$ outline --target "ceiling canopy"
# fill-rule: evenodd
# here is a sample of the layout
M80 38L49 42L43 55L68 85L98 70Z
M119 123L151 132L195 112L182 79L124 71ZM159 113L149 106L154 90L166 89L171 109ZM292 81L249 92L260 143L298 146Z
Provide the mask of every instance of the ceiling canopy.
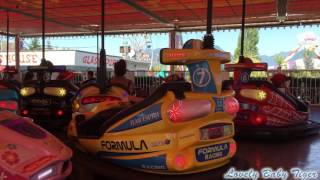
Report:
M204 30L206 23L206 8L207 0L105 0L105 33L120 33L149 32L160 32L174 30L174 29L183 31ZM46 31L47 35L63 35L96 34L100 29L100 11L101 0L46 0ZM320 5L319 0L279 0L279 4L277 0L247 0L247 11L246 22L248 26L276 26L320 23ZM41 0L0 0L0 32L6 32L6 18L8 12L10 19L10 33L25 36L30 36L41 35ZM216 28L239 28L241 20L242 0L213 0L213 26Z

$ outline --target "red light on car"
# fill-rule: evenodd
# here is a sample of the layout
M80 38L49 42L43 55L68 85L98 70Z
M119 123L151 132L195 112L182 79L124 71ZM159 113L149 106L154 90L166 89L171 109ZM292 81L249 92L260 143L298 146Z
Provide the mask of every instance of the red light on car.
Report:
M15 101L0 101L0 108L10 110L17 110L18 106L17 102Z
M169 112L169 118L174 122L180 122L181 120L180 116L182 112L180 111L182 111L181 108L182 108L181 106L181 102L179 101L177 102L172 104L169 109L168 114Z
M233 97L227 97L224 101L224 109L226 113L227 111L227 113L232 115L238 112L239 110L239 104L237 100L238 99L236 99Z
M187 160L186 157L180 154L179 154L177 155L176 155L174 160L175 166L179 169L183 169L185 168L187 164Z
M231 142L230 145L230 155L231 157L234 156L237 150L237 144L235 142Z
M255 125L260 125L264 124L266 120L264 116L260 115L258 115L252 119L252 123Z
M177 100L170 104L167 111L169 119L174 123L186 122L206 116L211 113L211 102L208 100Z
M261 123L263 122L262 118L260 117L256 117L255 121L260 124Z
M90 97L86 97L81 100L81 103L84 105L89 104L98 103L106 101L121 101L121 99L117 97L111 96L88 96Z
M56 113L57 116L61 116L65 113L61 110L58 110Z
M23 113L21 114L25 116L29 114L29 111L25 109L24 111L23 109L21 113Z

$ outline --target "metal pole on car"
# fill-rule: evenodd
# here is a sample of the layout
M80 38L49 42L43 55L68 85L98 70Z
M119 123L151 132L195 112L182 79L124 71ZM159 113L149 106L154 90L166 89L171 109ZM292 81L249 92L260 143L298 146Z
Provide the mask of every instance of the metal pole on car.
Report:
M9 13L7 10L7 30L6 28L7 32L7 40L6 44L7 42L6 52L7 50L6 55L6 65L8 69L9 63L9 22L10 24L9 19Z
M243 62L244 58L244 32L245 24L246 8L246 0L243 0L242 7L242 17L241 32L241 44L240 49L241 47L240 51L239 62Z
M202 48L207 49L214 49L214 38L212 34L212 11L213 9L212 0L208 0L207 3L207 28L206 35L204 37L204 42L203 46L205 46Z
M106 54L104 46L104 34L105 36L104 29L105 11L105 0L101 0L101 43L100 58L99 65L100 65L97 77L97 80L99 84L101 87L101 93L105 93L106 91Z
M15 60L16 64L15 66L17 73L17 77L20 82L21 79L20 64L20 54L21 44L21 40L19 35L16 35L15 38Z
M45 0L42 0L42 56L41 63L42 63L46 61L45 58Z
M100 62L99 58L100 60L99 55L99 37L100 35L98 30L97 33L97 39L96 39L97 41L97 45L96 49L97 47L96 52L97 63L96 72L96 77L98 77L99 69L99 62Z

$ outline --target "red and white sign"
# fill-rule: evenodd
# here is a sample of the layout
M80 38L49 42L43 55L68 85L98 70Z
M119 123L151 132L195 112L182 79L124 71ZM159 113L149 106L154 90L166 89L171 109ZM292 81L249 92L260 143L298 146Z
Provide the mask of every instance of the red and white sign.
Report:
M74 61L75 53L77 51L47 51L46 53L45 51L46 60L52 61L51 62L55 65L74 65L75 59ZM38 51L34 51L36 52L20 52L20 65L25 66L35 65L39 65L41 61L42 57L42 52ZM5 52L1 52L0 55L0 65L6 65L7 57L7 53ZM15 65L15 53L13 52L9 52L9 65Z
M96 67L98 62L97 55L96 53L85 52L79 51L47 51L45 52L46 60L52 61L51 62L55 65L70 65L77 66L92 67ZM41 61L42 57L42 52L38 51L34 52L20 52L20 65L24 66L35 65L39 65ZM113 68L114 63L120 59L122 57L112 56L108 56L108 54L106 58L107 60L107 67L109 68ZM5 52L0 52L0 65L4 66L6 65L7 57L7 53ZM9 52L9 65L15 65L15 53L13 52Z
M98 62L97 54L93 53L90 53L78 51L76 52L75 61L75 65L80 66L86 66L93 67L97 67ZM120 59L122 57L115 56L111 56L107 55L106 58L107 69L108 68L113 69L114 63Z
M40 61L38 61L38 55L35 53L20 53L20 64L23 65L36 65L40 64ZM6 53L0 53L0 64L2 65L6 65L7 59L7 57ZM15 54L13 53L9 53L8 60L9 58L9 65L14 65L15 63Z
M45 54L46 60L51 61L55 65L75 66L80 67L96 68L99 61L97 54L95 53L80 51L62 50L60 51L46 51ZM20 52L20 65L22 66L39 65L41 61L42 57L42 51L35 51L33 52ZM140 69L147 70L149 65L145 62L141 62L129 60L127 62L127 69L132 70ZM114 63L120 60L121 58L120 56L116 56L106 55L106 64L108 69L113 69ZM6 65L7 56L6 52L0 52L0 67ZM9 56L9 65L14 67L15 63L15 53L10 51Z

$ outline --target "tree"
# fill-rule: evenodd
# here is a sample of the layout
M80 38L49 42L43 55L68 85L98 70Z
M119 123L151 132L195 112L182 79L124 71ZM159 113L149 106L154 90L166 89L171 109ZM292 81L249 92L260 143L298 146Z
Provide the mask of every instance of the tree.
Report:
M39 50L41 47L40 42L38 38L35 38L31 40L31 42L28 47L29 50Z
M149 35L139 35L135 36L129 37L129 43L131 48L135 53L134 58L137 60L143 60L146 53L145 50L148 44L147 43L147 36Z
M52 50L53 48L53 46L52 46L50 41L48 39L47 44L47 48L48 50Z
M304 58L304 61L305 69L313 69L313 59L315 56L315 52L313 50L305 49L303 54Z
M249 28L251 29L246 29L244 35L244 56L247 57L251 58L254 62L260 62L259 57L258 49L257 45L259 41L259 33L257 29L255 28ZM238 44L236 50L235 48L234 57L234 62L238 62L240 54L241 44L241 31L238 38Z
M283 55L279 54L276 54L278 55L273 56L273 60L275 61L278 66L279 66L283 69L287 69L287 64L285 62L285 58Z

